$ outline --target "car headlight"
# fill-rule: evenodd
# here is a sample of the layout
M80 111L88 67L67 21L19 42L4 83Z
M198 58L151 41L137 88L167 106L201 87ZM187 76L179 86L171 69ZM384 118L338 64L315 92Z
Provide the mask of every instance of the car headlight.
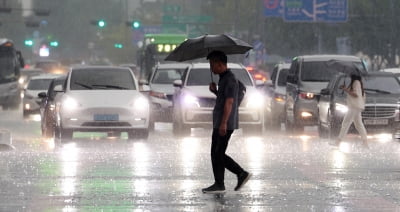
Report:
M274 101L280 102L284 102L286 100L286 96L281 94L275 94L274 99L276 100Z
M247 97L247 102L246 107L251 108L261 108L263 105L264 101L264 97L261 93L257 92L253 92L255 93L250 93Z
M76 100L70 97L68 97L65 99L64 100L62 104L63 108L67 109L72 110L77 108L79 104L78 103Z
M189 94L186 94L183 98L183 102L185 106L190 107L200 107L200 105L197 97L194 96Z
M134 106L133 104L134 109L139 110L144 110L149 108L149 101L144 97L140 97L134 100Z
M346 113L348 111L348 107L345 105L338 103L336 103L335 106L335 110L341 112L342 113Z

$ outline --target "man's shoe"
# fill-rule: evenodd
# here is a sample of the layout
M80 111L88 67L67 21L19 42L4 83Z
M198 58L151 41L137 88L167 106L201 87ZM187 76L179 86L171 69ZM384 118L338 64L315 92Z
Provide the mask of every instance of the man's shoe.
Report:
M233 189L236 191L240 190L243 185L247 183L247 182L250 178L252 175L252 174L245 171L244 172L238 175L238 181L237 186Z
M215 184L211 185L210 187L202 189L203 194L204 193L211 194L221 194L225 193L225 187L223 184L222 186Z

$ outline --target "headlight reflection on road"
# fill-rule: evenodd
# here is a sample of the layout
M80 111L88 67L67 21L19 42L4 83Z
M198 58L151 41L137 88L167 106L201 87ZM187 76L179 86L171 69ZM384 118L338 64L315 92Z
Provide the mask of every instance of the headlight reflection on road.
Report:
M346 157L344 153L340 151L335 150L333 153L333 158L332 162L333 168L340 169L341 169L345 168L346 164ZM343 146L346 144L342 143L341 142L341 147L343 144ZM343 148L345 148L344 146Z
M260 173L265 162L265 154L266 156L265 149L265 144L262 139L263 138L257 137L249 137L245 139L246 149L251 154L247 154L249 159L252 172L256 175Z
M199 161L198 160L197 154L199 139L197 138L189 137L185 137L187 138L183 138L181 145L182 143L182 145L180 149L181 153L181 160L183 164L183 172L185 176L189 176L193 174L195 166L195 162Z
M79 151L75 143L71 143L63 146L61 150L61 159L62 163L63 177L64 177L61 183L61 190L63 195L69 196L73 196L75 193L76 179L77 169L79 158Z
M149 159L149 150L146 144L141 142L138 142L133 144L132 158L133 166L133 172L134 178L133 185L133 189L135 192L144 194L147 191L148 187L148 180L144 179L140 179L140 177L146 176L150 173L148 173Z
M383 134L377 134L372 137L376 139L378 139L376 140L380 143L386 143L392 141L392 136L391 134L387 134L381 133Z

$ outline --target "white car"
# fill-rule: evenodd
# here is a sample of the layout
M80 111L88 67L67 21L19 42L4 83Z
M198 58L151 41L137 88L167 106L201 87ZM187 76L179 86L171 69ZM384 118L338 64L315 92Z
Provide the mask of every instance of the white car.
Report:
M138 83L131 69L125 67L103 66L86 66L80 67L72 68L67 77L64 95L61 98L59 112L59 116L60 136L62 142L65 139L72 139L73 133L77 131L86 132L109 132L116 133L127 132L129 139L138 138L147 138L149 133L148 129L149 123L149 102L147 97L138 91Z
M187 69L190 64L186 63L169 63L167 64L160 64L156 66L152 74L148 83L150 91L149 92L149 96L151 104L151 122L150 126L154 128L154 122L172 122L172 99L174 92L173 81L177 80L182 78L183 72Z
M173 98L173 133L176 135L189 135L191 128L201 127L212 128L212 112L215 104L216 96L209 91L209 84L212 80L217 84L220 76L211 74L209 63L192 63L185 72L181 80L175 80L174 85L176 88ZM228 63L228 66L239 81L240 80L246 87L246 93L242 102L239 108L239 126L245 134L252 133L261 134L264 127L264 97L261 91L256 87L265 85L262 81L253 81L252 77L242 64Z
M23 112L23 117L27 117L31 114L39 114L40 110L39 111L42 100L38 95L39 93L43 92L47 92L47 91L52 80L60 76L61 75L48 74L44 74L42 75L38 75L33 77L29 80L23 93L22 96L23 108L22 106Z

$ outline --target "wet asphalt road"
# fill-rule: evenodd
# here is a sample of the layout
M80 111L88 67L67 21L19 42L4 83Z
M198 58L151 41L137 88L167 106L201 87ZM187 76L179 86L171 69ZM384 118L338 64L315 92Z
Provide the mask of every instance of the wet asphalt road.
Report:
M267 132L261 137L242 137L241 130L235 131L228 148L228 154L254 175L240 192L233 191L237 178L227 171L225 175L227 192L222 196L202 194L200 189L209 185L213 182L209 152L211 130L193 129L191 137L181 138L173 138L171 124L156 124L155 132L150 135L148 140L128 141L123 133L121 138L108 138L100 134L81 133L75 134L76 142L60 146L55 145L53 141L40 139L40 122L32 120L23 120L20 111L0 111L0 129L9 129L12 133L14 150L0 150L0 211L177 211L362 211L400 211L400 143L381 136L370 137L370 150L363 149L357 136L349 135L344 143L338 148L331 147L326 140L319 139L315 128L306 128L304 135L288 136L283 132L277 133Z

